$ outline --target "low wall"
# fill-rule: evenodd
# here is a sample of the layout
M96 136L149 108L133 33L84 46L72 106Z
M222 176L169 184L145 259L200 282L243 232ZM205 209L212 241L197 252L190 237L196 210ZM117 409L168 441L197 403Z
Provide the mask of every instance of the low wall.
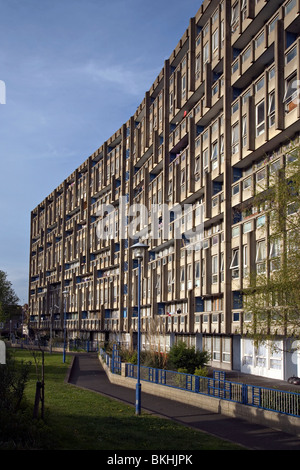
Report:
M300 437L300 418L283 414L236 403L230 401L191 392L145 381L141 381L143 392L184 403L190 402L194 406L208 410L212 412L246 420L250 422L292 434ZM110 369L99 354L100 361L111 383L122 386L135 389L136 385L136 379L130 378L125 376L125 369L126 365L122 362L122 371L121 375L111 373Z

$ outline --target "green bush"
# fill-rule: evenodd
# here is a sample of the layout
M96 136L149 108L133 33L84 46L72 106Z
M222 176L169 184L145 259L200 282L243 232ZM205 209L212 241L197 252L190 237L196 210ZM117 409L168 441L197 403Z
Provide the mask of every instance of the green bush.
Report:
M7 351L6 364L0 366L0 449L20 449L37 448L43 440L43 446L47 448L48 436L48 431L43 421L33 419L32 411L24 397L24 391L29 379L29 371L31 364L30 362L24 362L16 361L10 351Z
M188 372L189 371L185 368L180 368L176 371L180 374L177 374L174 377L174 382L175 386L182 388L185 388L186 384L186 376L181 374L187 374Z
M25 386L28 380L28 377L30 364L20 363L17 364L10 352L8 350L6 360L6 364L0 366L0 413L4 410L14 414L20 407L23 397Z
M195 375L202 377L207 377L208 375L208 368L205 366L201 366L203 367L197 367L194 372L194 376Z
M195 370L204 367L208 363L209 359L209 354L205 351L194 350L196 349L194 347L190 348L182 341L172 346L169 353L169 367L175 370L186 369L187 373L194 374Z
M121 349L120 352L121 359L124 363L125 362L133 364L137 364L137 351L133 350L131 350Z

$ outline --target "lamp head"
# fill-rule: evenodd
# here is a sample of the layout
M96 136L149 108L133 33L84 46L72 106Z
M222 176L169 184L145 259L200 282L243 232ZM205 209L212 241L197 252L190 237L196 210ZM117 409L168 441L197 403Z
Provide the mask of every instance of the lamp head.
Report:
M133 258L136 259L142 259L145 251L148 249L148 246L142 243L140 243L138 242L131 246L131 248L133 251Z

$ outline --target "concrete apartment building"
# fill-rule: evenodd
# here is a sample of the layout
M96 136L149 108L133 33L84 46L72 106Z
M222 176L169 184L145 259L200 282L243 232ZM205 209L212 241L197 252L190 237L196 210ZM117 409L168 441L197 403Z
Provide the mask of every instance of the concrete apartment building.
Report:
M300 0L204 0L179 42L135 113L78 168L31 212L30 273L29 302L31 328L48 333L51 326L55 335L62 335L65 310L67 337L100 340L117 340L132 346L137 342L137 266L130 247L137 240L148 245L142 265L141 306L142 348L155 345L163 351L179 339L210 352L214 367L284 379L293 374L300 375L300 361L266 347L255 348L251 340L246 338L248 317L244 314L241 294L249 268L261 269L269 232L263 213L257 213L252 204L257 184L267 180L269 173L285 163L285 155L292 142L298 142L300 129L300 107L295 82L300 79ZM277 342L284 344L285 338L279 337Z

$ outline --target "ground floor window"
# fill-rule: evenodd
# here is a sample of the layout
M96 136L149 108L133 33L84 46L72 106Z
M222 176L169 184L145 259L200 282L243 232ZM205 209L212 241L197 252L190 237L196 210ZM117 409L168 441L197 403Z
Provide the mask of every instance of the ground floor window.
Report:
M231 339L229 338L223 337L222 340L222 361L224 362L228 362L228 364L231 360Z
M241 368L242 372L251 373L261 375L261 374L280 378L283 371L283 346L281 341L268 342L255 345L251 339L242 339L242 349L241 347L242 355Z
M220 337L213 337L213 360L218 361L220 361L221 355L221 344Z
M212 361L216 361L226 363L231 363L231 338L227 337L217 336L205 336L203 339L203 349L209 353Z

